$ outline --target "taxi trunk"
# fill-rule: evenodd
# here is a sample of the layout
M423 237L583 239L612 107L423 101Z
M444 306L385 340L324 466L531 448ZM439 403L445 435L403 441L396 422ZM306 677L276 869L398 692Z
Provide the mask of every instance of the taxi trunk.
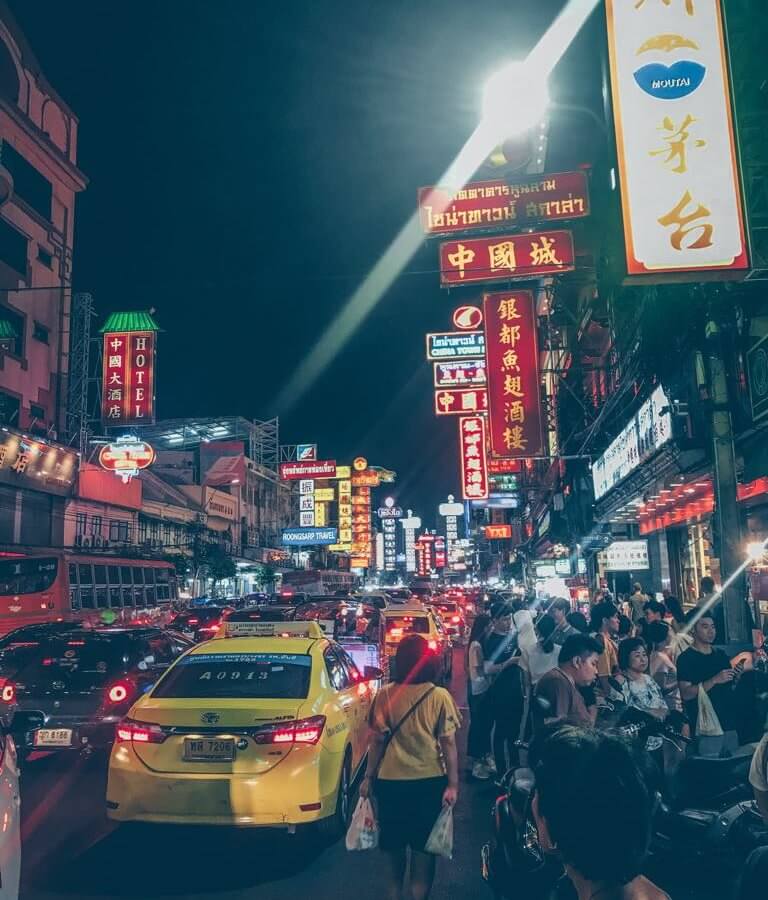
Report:
M155 772L193 774L264 774L285 760L295 747L316 744L321 739L324 723L319 717L304 718L303 709L307 702L263 699L245 709L241 700L218 699L214 702L197 699L149 702L140 709L140 720L126 720L118 727L118 743L130 743L138 759L148 768Z

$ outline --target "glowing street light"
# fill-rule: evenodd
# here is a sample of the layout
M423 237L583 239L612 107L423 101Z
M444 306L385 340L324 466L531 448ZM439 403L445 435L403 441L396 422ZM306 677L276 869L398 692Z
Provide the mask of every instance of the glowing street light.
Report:
M494 142L500 143L504 140L524 135L545 119L550 103L550 99L546 74L536 71L528 62L514 61L504 66L488 79L483 90L481 127Z

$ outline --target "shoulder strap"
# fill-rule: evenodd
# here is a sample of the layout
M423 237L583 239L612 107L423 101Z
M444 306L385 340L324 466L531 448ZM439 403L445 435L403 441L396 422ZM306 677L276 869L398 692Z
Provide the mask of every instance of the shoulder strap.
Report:
M417 709L435 689L435 685L432 685L409 709L389 732L385 740L381 756L375 774L377 774L386 754L387 750L395 736L405 722Z

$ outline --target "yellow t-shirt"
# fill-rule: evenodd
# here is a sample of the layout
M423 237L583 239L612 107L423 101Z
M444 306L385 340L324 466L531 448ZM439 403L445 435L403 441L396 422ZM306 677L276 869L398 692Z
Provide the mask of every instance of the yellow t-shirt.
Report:
M435 687L430 694L404 722L388 745L377 777L386 780L412 780L439 777L446 774L438 739L455 733L462 721L453 699L448 691L440 687ZM372 708L370 723L373 730L386 736L433 685L429 684L407 685L391 683L384 686L377 696Z

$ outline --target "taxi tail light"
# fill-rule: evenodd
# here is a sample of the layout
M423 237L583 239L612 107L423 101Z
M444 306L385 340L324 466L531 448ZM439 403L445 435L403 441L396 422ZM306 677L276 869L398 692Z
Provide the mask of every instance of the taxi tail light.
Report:
M0 678L0 696L3 702L10 703L14 702L16 695L16 689L15 684L7 679Z
M451 618L452 623L457 623L457 624L461 622L461 618L459 615L455 615Z
M289 744L316 745L319 741L325 726L326 716L314 716L305 719L265 726L254 735L255 744Z
M117 742L126 742L150 744L161 744L165 741L167 736L162 728L152 723L144 723L128 719L124 719L117 727L116 732L116 738Z
M429 650L433 651L437 651L438 647L438 642L435 640L429 640L428 642L428 646Z

